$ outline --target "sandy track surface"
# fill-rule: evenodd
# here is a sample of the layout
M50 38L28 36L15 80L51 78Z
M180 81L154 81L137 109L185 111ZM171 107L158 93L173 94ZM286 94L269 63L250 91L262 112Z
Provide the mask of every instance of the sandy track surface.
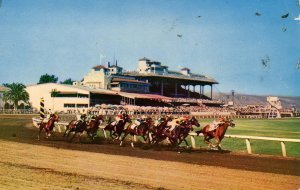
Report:
M300 177L298 176L259 172L236 169L230 169L221 167L182 163L183 162L166 161L107 154L72 150L13 142L3 141L1 139L0 144L1 148L0 152L1 156L0 189L13 189L17 188L28 189L100 189L126 189L130 187L132 189L153 189L157 188L176 189L218 189L222 187L221 189L283 189L298 189L300 186Z
M300 189L300 159L282 158L271 156L250 156L227 152L222 153L202 151L185 152L180 154L174 151L155 149L144 150L140 148L120 147L116 144L110 144L102 140L100 144L83 144L66 142L60 137L50 140L43 140L39 142L36 140L37 130L28 125L21 122L9 127L0 127L0 189L273 189Z

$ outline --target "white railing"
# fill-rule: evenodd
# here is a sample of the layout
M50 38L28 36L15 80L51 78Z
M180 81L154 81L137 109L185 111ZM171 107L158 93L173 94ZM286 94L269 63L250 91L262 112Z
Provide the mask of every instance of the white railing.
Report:
M286 151L285 142L293 142L300 143L300 139L296 139L282 138L264 137L252 136L234 135L225 135L225 137L230 138L234 138L245 139L247 150L248 154L252 154L251 143L250 144L250 139L255 140L263 140L272 141L276 141L280 142L281 146L282 152L283 157L286 157L287 155ZM190 133L189 134L191 138L192 148L196 148L196 144L195 137L196 136L198 135L194 132ZM200 136L203 136L201 133Z

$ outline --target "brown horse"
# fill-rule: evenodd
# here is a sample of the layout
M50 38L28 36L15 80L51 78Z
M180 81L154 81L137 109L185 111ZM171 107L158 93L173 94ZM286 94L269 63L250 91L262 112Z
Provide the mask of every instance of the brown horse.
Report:
M125 126L127 122L131 122L131 120L128 114L124 113L122 116L122 120L121 118L117 123L113 124L115 122L111 122L111 117L109 120L108 125L105 126L104 130L106 130L110 131L110 134L111 138L115 140L116 139L120 138L122 133L123 133L124 129Z
M157 144L162 141L166 138L166 136L164 132L166 129L167 131L168 126L168 122L172 121L172 119L174 118L166 116L168 117L162 118L161 117L161 122L155 127L151 127L150 130L149 136L152 140L151 143Z
M39 129L38 140L40 140L40 135L43 129L45 130L46 134L46 138L50 137L51 135L52 130L53 132L54 124L55 122L59 121L59 116L56 114L51 114L49 120L47 122L43 122L43 120L39 125Z
M80 120L76 122L73 120L70 122L67 128L68 128L68 132L63 135L68 137L71 132L74 132L74 134L69 141L71 142L78 132L79 134L80 132L79 140L81 143L81 137L86 130L86 132L91 141L93 141L97 134L97 130L99 129L99 125L104 121L103 116L96 116L89 121L91 122L88 122L84 120Z
M83 117L81 118L83 119L78 120L74 120L70 121L70 122L66 127L66 128L65 132L63 136L66 137L68 137L69 136L71 132L81 131L83 132L85 130L87 123L85 116Z
M90 119L92 120L88 123L86 131L88 135L91 139L91 140L95 140L93 139L97 136L97 132L100 126L104 121L104 119L102 115L98 115L100 116L95 116L97 117Z
M125 134L124 135L120 143L120 146L122 146L124 140L129 133L131 136L131 146L134 147L133 140L134 142L133 137L136 136L142 136L144 140L145 144L149 137L149 130L152 125L153 125L153 121L151 117L149 117L144 121L139 124L141 125L135 126L133 127L134 124L129 125L124 131Z
M235 127L235 123L233 123L233 120L227 120L223 122L225 123L220 124L216 129L211 131L209 130L210 126L211 125L207 125L202 129L196 132L198 136L201 133L203 133L204 137L204 142L208 144L210 148L211 147L217 147L220 151L221 147L221 144L220 146L222 139L223 139L226 132L229 126L233 128ZM209 141L214 138L217 144L215 145L214 145Z
M174 141L178 143L177 146L178 146L184 141L186 144L186 146L189 146L188 142L186 141L186 137L188 136L190 131L193 131L193 126L200 127L200 124L197 119L193 116L192 118L185 121L177 127L174 129L175 134L174 136L175 140Z

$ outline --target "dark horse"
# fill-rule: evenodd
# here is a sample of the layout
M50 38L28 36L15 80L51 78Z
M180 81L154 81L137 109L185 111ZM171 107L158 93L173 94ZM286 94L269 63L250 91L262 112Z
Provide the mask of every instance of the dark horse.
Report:
M174 130L175 135L174 136L174 140L172 141L179 143L175 146L179 146L183 141L186 143L186 146L189 146L188 142L186 141L186 137L188 136L190 131L193 131L193 126L200 127L200 124L197 119L193 116L192 118L187 120L182 123L177 127Z
M96 116L94 119L93 117L89 123L88 123L86 131L88 135L91 139L92 140L94 140L95 136L96 138L97 132L100 126L104 121L104 119L102 115L98 115L100 116Z
M79 141L81 142L81 136L83 135L84 131L86 131L88 136L91 140L95 140L94 139L97 134L97 131L99 127L104 120L102 116L97 116L93 118L92 118L90 122L88 122L84 120L78 120L80 121L73 120L68 124L67 129L64 134L64 136L68 137L71 132L74 132L74 134L69 141L71 142L78 132L79 133L80 133Z
M40 135L42 130L45 129L46 134L46 138L50 137L54 127L54 123L58 121L59 120L59 116L56 114L51 114L49 120L46 122L41 121L41 123L39 125L39 129L38 140L40 140Z
M149 137L154 140L152 140L151 143L153 143L157 144L162 141L166 138L166 135L164 133L165 130L167 130L168 126L167 126L169 121L173 121L171 120L174 118L166 116L168 117L162 118L161 117L161 121L156 127L152 127L150 128Z
M124 129L125 126L127 122L131 122L131 120L128 114L123 114L122 117L123 118L119 120L115 125L111 122L107 123L109 124L105 126L104 130L106 130L110 131L110 135L114 140L120 138L122 133L123 133Z
M153 121L151 117L148 117L145 121L141 122L140 125L133 127L134 124L129 125L124 131L125 134L124 135L120 143L120 146L122 146L124 140L129 133L131 136L131 146L134 147L133 140L134 142L133 137L136 136L142 136L144 140L145 144L149 137L149 130L152 125L153 125Z
M235 123L233 123L233 120L227 120L223 122L225 123L219 124L219 125L216 129L211 131L209 130L210 126L211 125L207 125L202 129L196 132L198 136L201 133L203 133L204 137L204 142L210 145L208 146L211 147L217 147L220 151L221 147L220 144L229 126L231 127L235 127ZM217 144L215 145L214 145L209 141L214 138Z

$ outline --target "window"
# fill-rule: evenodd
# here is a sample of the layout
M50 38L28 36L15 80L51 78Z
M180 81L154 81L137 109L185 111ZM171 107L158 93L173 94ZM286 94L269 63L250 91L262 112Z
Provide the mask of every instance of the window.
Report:
M77 108L87 108L88 106L88 104L77 104Z
M67 108L75 108L75 104L64 104L64 107Z

